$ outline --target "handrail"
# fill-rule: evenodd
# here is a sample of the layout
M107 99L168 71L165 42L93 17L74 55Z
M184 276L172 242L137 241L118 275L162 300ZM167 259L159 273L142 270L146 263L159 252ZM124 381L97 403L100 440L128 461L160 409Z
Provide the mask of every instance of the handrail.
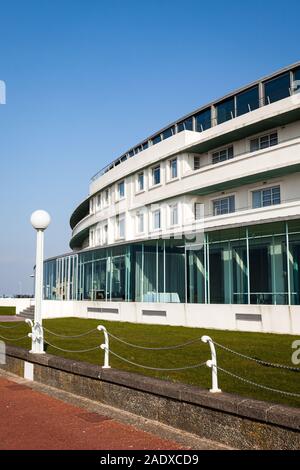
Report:
M144 143L148 143L148 148L157 144L153 142L156 136L162 135L163 132L169 128L174 128L174 134L167 137L168 138L179 133L184 130L189 130L202 133L206 130L230 120L253 111L262 107L267 106L273 103L300 93L300 87L294 86L292 82L292 88L288 87L289 95L271 102L270 97L266 95L256 100L257 105L251 110L251 103L248 103L246 107L248 106L248 111L238 115L236 103L234 105L234 110L222 113L222 122L218 123L218 116L215 116L209 119L205 119L201 124L202 130L194 129L188 129L184 126L184 122L189 119L193 119L202 111L198 110L180 119L159 131L151 137L148 138L132 147L125 153L108 164L91 177L91 182L96 180L111 169L130 158L142 152L144 149L140 150L136 153L134 153L136 148L140 148ZM207 105L207 110L211 106L217 107L218 105L222 103L222 99L210 105ZM276 90L278 94L282 91L286 92L286 87L283 87ZM231 96L233 100L239 93L234 93L228 97L228 100ZM178 125L183 123L183 128L181 131L178 131ZM204 106L201 110L205 111L206 106ZM162 141L167 139L161 139L158 143ZM246 87L245 92L248 91ZM129 154L133 152L133 155ZM249 90L253 87L251 86Z

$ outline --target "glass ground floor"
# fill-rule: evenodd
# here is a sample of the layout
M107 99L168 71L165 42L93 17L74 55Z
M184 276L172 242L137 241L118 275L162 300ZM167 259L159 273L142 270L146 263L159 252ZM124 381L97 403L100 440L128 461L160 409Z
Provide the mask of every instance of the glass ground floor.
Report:
M45 261L44 268L44 298L51 300L93 300L116 301L248 304L300 304L300 277L299 273L300 255L300 219L286 222L279 222L204 233L203 243L196 243L187 239L162 239L83 251Z

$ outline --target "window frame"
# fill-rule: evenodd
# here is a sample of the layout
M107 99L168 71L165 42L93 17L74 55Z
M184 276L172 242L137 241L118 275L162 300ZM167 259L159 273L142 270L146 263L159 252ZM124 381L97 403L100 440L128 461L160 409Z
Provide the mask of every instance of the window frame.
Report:
M276 205L280 205L282 202L282 191L281 184L279 183L273 184L267 185L262 186L264 187L254 188L250 190L251 196L250 194L251 205L251 209L259 209ZM271 191L271 204L263 204L263 192L265 192L266 191ZM279 188L279 202L273 202L273 199L272 190L276 189ZM254 193L261 193L260 202L260 206L254 206Z
M177 201L176 203L169 204L169 226L171 227L175 227L179 225L179 205ZM176 210L176 223L173 223L173 212L175 208Z
M169 180L173 180L178 179L178 158L176 157L174 157L169 160ZM172 163L175 162L176 162L176 174L174 177L172 173L173 171L173 170Z
M152 167L151 168L151 179L152 187L156 187L160 185L161 183L161 165L159 164ZM159 170L159 182L155 183L155 171L158 170Z
M211 152L211 164L213 165L217 164L230 160L234 158L234 145L228 145L230 146L223 147L215 150ZM226 158L222 159L221 158L221 154L222 152L226 152ZM214 161L214 160L216 157L217 155L218 161ZM232 155L232 156L229 155L229 151L231 151Z
M145 175L144 171L140 171L139 173L138 171L137 178L137 192L139 193L145 191ZM140 176L142 176L142 178L143 184L141 189L140 187Z
M235 194L228 194L230 195L225 195L221 197L215 198L211 200L212 204L212 212L213 216L218 216L230 214L236 212L236 207ZM215 204L220 203L225 200L228 200L228 211L225 212L215 213ZM230 198L233 202L233 210L229 210L230 208Z
M267 133L259 134L249 139L249 152L251 153L256 152L261 150L265 150L269 148L274 147L279 144L279 138L278 131L277 129ZM264 146L262 146L261 141L262 139L266 139L266 137L268 141L268 145ZM272 136L276 136L276 143L271 143L272 137ZM257 144L254 149L253 145L256 140Z
M161 225L162 219L161 212L161 208L160 208L152 211L152 230L155 231L161 230ZM159 227L156 227L155 224L155 220L156 214L159 214Z

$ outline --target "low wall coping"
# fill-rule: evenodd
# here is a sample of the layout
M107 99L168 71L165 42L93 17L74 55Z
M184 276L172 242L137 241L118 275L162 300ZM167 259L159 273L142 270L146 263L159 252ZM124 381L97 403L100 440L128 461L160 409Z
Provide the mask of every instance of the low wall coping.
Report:
M26 361L66 372L123 386L128 388L146 392L163 397L223 412L240 416L254 420L295 430L300 432L300 409L293 407L257 400L223 392L215 394L196 386L154 378L135 373L124 371L117 369L104 369L99 365L73 360L45 353L41 355L33 354L23 348L7 345L6 352L7 356L18 358Z

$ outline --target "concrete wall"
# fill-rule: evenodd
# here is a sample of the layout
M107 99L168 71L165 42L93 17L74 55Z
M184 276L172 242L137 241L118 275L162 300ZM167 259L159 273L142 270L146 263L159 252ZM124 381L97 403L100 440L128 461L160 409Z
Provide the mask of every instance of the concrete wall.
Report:
M29 379L81 396L133 413L200 436L204 438L220 442L238 449L300 449L300 409L250 399L227 393L214 394L198 387L156 379L116 369L103 369L96 365L80 362L50 355L31 354L23 349L7 346L6 365L0 364L0 368L26 378L25 364L30 364L33 372Z
M34 303L33 299L29 299L5 298L0 298L0 306L11 307L16 307L16 314L18 314L23 310L29 307Z
M167 325L242 331L287 334L300 334L300 306L275 305L201 304L161 303L121 302L81 301L75 301L43 300L43 318L71 317L88 318L113 321L126 321L134 323L162 324ZM0 299L0 306L15 306L17 315L33 303L33 299L15 299Z
M152 303L130 302L70 301L46 300L43 304L43 316L46 318L75 316L73 317L100 319L114 321L126 321L136 323L163 324L168 325L242 331L253 331L284 334L300 334L300 306L248 305L237 305L227 304L221 305L207 304Z

